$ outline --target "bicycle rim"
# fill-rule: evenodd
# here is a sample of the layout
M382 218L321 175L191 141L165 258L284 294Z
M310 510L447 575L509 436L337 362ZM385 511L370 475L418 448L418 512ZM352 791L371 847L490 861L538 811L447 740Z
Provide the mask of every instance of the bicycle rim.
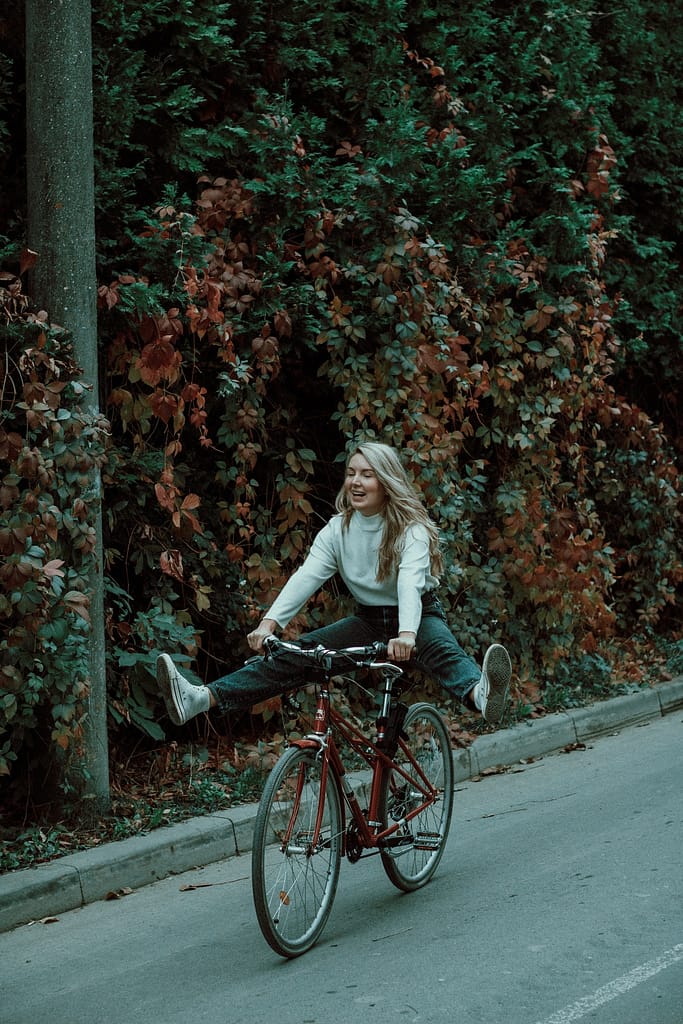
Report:
M398 835L401 841L398 845L388 846L381 851L382 863L391 882L403 891L411 891L425 885L434 873L444 851L449 831L453 802L453 770L452 751L447 731L440 715L432 705L422 703L410 706L403 725L406 746L428 780L439 792L437 800L399 828ZM417 784L413 785L394 769L386 773L381 796L382 820L386 826L402 820L424 800ZM400 746L394 759L412 779L419 780L419 774Z
M255 824L252 858L252 889L257 918L263 934L270 946L283 957L295 957L307 951L316 941L324 927L332 907L337 885L343 846L341 803L335 779L329 774L325 789L322 823L318 841L312 846L321 793L321 764L316 752L293 747L283 754L268 778L260 803Z

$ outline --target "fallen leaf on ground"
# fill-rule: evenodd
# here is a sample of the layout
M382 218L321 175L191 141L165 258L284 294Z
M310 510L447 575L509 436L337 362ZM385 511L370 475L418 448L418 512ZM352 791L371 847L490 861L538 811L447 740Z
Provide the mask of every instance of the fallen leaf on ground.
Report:
M133 893L132 889L128 887L125 887L118 890L107 892L105 899L108 900L116 900L124 897Z

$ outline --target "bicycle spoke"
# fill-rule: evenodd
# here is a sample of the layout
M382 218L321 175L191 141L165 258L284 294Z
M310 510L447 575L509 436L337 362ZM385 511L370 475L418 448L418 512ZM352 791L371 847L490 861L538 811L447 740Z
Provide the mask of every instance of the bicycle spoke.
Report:
M315 942L326 922L335 894L342 851L341 812L335 779L330 778L326 787L321 824L316 837L316 827L320 798L320 765L314 753L293 748L286 752L273 770L264 791L255 828L253 859L253 890L259 924L268 943L282 955L292 957L304 952Z
M448 835L452 810L453 790L452 754L449 739L441 718L432 706L418 703L409 709L403 727L407 739L400 747L394 759L403 771L392 770L386 779L382 802L384 823L402 822L398 831L382 850L382 862L388 877L399 888L409 891L424 885L432 876L442 855ZM418 810L424 804L426 783L438 792L435 802Z

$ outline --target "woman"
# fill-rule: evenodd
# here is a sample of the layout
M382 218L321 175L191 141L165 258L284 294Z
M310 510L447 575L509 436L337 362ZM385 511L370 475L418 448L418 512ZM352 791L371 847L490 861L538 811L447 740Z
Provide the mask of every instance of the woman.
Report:
M337 512L316 537L302 566L294 573L247 640L253 652L262 652L264 639L287 624L326 580L339 573L357 604L354 615L306 634L303 638L333 649L381 641L388 644L388 658L399 663L408 661L444 687L450 696L475 706L487 721L499 723L505 710L511 674L511 661L504 647L495 643L487 649L481 671L450 633L436 590L441 564L437 530L415 492L394 448L370 441L359 445L347 461L345 480L336 500ZM305 670L292 656L279 655L273 660L252 662L206 686L194 686L179 673L170 656L162 653L157 660L157 680L171 720L178 725L215 706L222 712L248 707L265 698L296 687L303 679Z

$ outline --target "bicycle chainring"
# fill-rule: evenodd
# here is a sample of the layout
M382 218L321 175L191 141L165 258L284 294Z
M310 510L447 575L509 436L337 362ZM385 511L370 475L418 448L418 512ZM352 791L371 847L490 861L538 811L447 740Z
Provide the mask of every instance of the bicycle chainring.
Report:
M346 835L346 856L350 863L356 863L362 855L363 849L358 832L357 826L353 822L349 824Z

